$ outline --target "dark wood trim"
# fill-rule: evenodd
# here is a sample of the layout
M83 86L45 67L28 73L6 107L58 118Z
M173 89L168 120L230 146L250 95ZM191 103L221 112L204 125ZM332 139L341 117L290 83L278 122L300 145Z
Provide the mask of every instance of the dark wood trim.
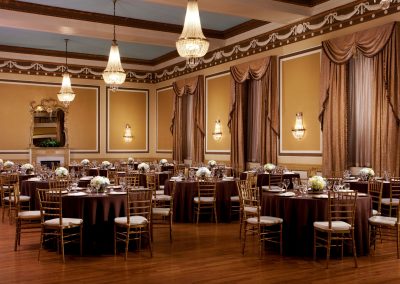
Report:
M314 157L318 157L322 156L322 153L296 153L298 152L294 153L283 153L279 152L279 156L296 156L305 157L303 156L309 157L307 156Z
M309 7L313 7L325 2L330 1L328 0L274 0L274 1L286 3L296 5L304 6Z

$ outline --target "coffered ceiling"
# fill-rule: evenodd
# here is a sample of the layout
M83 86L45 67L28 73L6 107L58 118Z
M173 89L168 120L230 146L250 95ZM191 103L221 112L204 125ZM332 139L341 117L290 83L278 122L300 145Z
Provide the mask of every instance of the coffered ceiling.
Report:
M174 45L182 30L186 8L187 0L119 0L116 5L116 18L112 17L113 9L112 0L26 0L22 1L2 0L0 4L0 51L7 52L64 57L64 39L69 38L69 57L73 58L100 61L107 61L113 31L112 24L116 23L117 38L123 63L151 68L179 57ZM341 0L199 0L200 17L205 35L210 41L210 50L220 48L238 41L250 38L258 33L278 28L325 11L355 1Z

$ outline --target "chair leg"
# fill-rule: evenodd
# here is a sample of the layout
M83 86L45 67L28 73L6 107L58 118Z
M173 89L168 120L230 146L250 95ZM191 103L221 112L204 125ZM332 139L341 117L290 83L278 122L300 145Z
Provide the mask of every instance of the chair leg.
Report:
M313 260L316 261L316 252L317 242L316 244L317 238L317 232L314 228L314 240L313 244L314 242L313 249Z
M80 228L80 256L84 255L83 254L83 242L82 244L83 236L83 225L81 225Z
M170 242L172 242L172 232L173 220L173 216L174 215L170 214L170 225L169 223L170 227Z
M240 228L239 233L239 239L241 239L242 235L243 218L243 214L242 210L240 210L239 215Z
M16 228L15 243L14 250L17 251L17 247L20 241L19 242L20 236L20 231L21 221L18 219L16 222Z
M326 268L328 268L329 264L330 257L331 243L331 233L328 233L327 248L326 264Z
M63 263L65 263L65 259L64 244L64 231L62 228L60 232L61 250Z
M259 258L262 259L262 254L263 256L262 252L263 244L262 235L264 227L261 227L259 224L258 227L258 233L259 249Z
M398 224L397 226L396 232L397 236L397 243L396 241L397 245L397 256L398 260L400 258L400 254L399 250L400 246L400 232Z
M198 225L199 221L200 207L200 202L198 205L197 203L197 222L196 222Z
M42 247L43 247L44 233L44 229L42 226L41 228L40 243L38 255L38 261L40 260L40 256Z
M352 230L351 233L352 240L353 254L355 266L356 268L358 267L357 258L357 254L354 235L354 230Z
M116 255L117 249L117 235L116 233L117 227L114 222L114 255Z
M153 257L152 246L151 241L149 241L149 247L150 253L150 257ZM150 239L150 233L148 230L149 236Z
M126 234L125 247L125 262L127 259L128 252L129 246L129 237L130 239L129 233L130 229L128 226Z
M215 219L216 225L218 223L217 212L215 202L214 204L213 210L214 212Z
M246 233L247 227L247 222L244 222L244 233L242 247L242 255L244 255L246 241L247 231Z
M280 255L284 254L283 253L283 226L284 225L280 224Z

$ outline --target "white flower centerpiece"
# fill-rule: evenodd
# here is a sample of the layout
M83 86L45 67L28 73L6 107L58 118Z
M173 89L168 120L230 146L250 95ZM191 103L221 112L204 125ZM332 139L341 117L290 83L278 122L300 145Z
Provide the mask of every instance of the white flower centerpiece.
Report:
M138 165L138 170L143 173L148 171L150 168L150 166L146 163L143 162Z
M360 170L360 175L363 181L364 180L368 180L374 177L375 175L374 169L365 167Z
M134 163L134 159L131 157L129 157L128 160L128 164L130 164L130 165Z
M81 165L85 167L89 165L90 161L88 159L84 159L81 161Z
M268 163L264 165L264 171L270 173L276 169L276 165L275 165L271 163Z
M96 190L98 192L103 192L105 191L107 186L110 185L110 182L108 178L101 176L97 176L90 180L90 186Z
M5 169L12 169L10 168L14 167L14 163L11 161L7 160L3 165Z
M160 165L163 166L167 165L168 163L167 159L161 159L159 162Z
M55 171L55 175L60 178L67 177L69 173L67 169L63 167L58 167Z
M101 166L103 169L107 169L111 167L111 163L108 161L103 161L101 164Z
M25 164L24 163L21 167L21 170L27 174L29 174L33 172L34 168L32 164L28 163Z
M0 166L4 165L3 164L3 160L1 158L0 160Z
M319 176L314 176L309 179L309 184L313 192L319 192L323 191L323 190L326 186L326 181L323 177Z
M211 175L211 171L206 167L201 167L196 171L196 175L198 179L203 180L207 177L210 177Z
M209 161L208 162L208 166L211 168L215 167L216 165L217 167L217 162L215 160L211 160Z

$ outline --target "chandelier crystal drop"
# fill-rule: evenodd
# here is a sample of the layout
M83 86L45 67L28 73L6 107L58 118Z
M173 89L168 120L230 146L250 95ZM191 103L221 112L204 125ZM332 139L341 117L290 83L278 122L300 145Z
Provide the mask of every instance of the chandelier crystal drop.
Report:
M114 91L121 85L123 84L126 78L126 74L121 64L120 55L115 33L115 21L114 24L114 28L113 35L114 35L112 43L110 50L109 57L106 69L104 70L102 75L105 82L110 88ZM114 8L114 21L115 19L115 5L117 0L113 0Z
M187 64L190 68L194 68L196 66L200 63L202 57L207 53L209 46L209 41L205 37L202 31L201 23L199 13L198 7L197 0L188 0L187 8L183 30L181 35L176 43L176 47L178 52L180 56L186 58Z
M68 63L67 61L68 55L67 51L68 39L65 39L66 47L66 69L63 75L62 85L60 90L58 94L57 93L58 100L62 103L67 107L68 107L70 103L74 100L75 96L75 94L72 89L71 84L70 74L68 72Z

